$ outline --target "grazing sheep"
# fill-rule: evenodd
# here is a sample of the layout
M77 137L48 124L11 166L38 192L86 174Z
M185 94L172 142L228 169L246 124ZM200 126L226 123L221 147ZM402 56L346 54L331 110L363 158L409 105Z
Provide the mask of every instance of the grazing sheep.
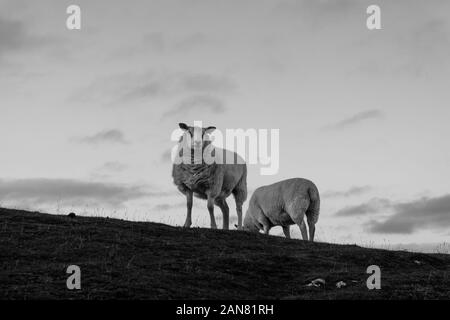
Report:
M191 152L190 159L179 164L174 164L172 172L173 180L178 189L186 196L187 202L187 215L184 227L190 228L192 221L191 217L193 200L193 195L199 198L207 200L207 208L209 212L211 221L211 228L217 229L214 214L214 204L218 206L221 210L223 215L223 229L229 229L229 208L225 199L232 193L236 203L236 209L238 217L238 225L242 227L242 206L247 196L247 168L245 163L234 151L231 155L235 160L235 164L215 163L209 164L205 163L204 159L195 159L195 150L202 151L212 143L209 139L209 134L217 128L213 127L201 128L188 126L180 122L179 127L185 131L185 135L189 134L191 142L189 146ZM222 152L223 160L231 151L215 148L215 153ZM179 143L179 155L182 155L182 149L183 137L181 137ZM241 162L237 162L238 158Z
M262 229L267 235L271 227L281 225L286 238L290 238L290 233L289 226L293 224L297 224L301 231L303 240L308 240L308 236L304 220L305 214L308 222L310 240L314 241L315 225L318 220L320 208L320 199L318 190L314 183L308 180L300 178L295 178L284 180L267 186L263 186L255 190L250 200L248 209L244 219L244 226L240 229L258 232Z

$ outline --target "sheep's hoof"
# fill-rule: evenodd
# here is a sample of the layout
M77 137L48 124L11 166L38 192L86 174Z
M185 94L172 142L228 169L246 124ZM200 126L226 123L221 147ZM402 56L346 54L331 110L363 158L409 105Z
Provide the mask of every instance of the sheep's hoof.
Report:
M217 229L217 225L211 225L211 229Z
M191 223L185 223L183 227L186 228L190 228L191 227Z

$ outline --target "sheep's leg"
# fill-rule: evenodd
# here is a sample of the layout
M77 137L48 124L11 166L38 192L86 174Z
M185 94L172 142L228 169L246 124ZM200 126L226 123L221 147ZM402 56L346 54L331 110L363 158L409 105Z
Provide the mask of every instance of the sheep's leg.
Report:
M290 239L290 226L283 226L282 229L283 227L283 232L284 234L287 239Z
M184 226L185 228L189 228L191 226L192 222L192 215L193 197L193 192L189 190L187 192L186 190L187 206L187 215L186 220Z
M313 220L308 217L307 218L309 231L310 241L312 242L314 241L315 229L315 224Z
M208 194L207 205L208 211L210 216L211 224L211 228L213 229L217 229L217 226L215 221L214 212L214 203L215 199L209 195Z
M308 240L308 234L304 220L305 210L301 210L296 212L298 212L298 213L294 215L290 215L292 219L298 226L301 232L303 240Z
M246 183L246 178L244 177L239 183L237 187L233 190L233 194L235 199L236 205L236 210L238 218L238 228L242 228L242 208L243 204L245 201L247 196Z
M302 236L303 240L307 241L308 239L308 234L305 222L303 220L299 226Z
M303 240L308 240L308 234L304 220L305 214L308 208L310 203L308 199L297 199L296 201L292 202L288 208L287 212L293 221L293 222L297 224L301 232Z
M242 226L242 203L236 202L236 210L238 218L238 227L241 228Z
M223 228L224 230L228 230L229 228L229 208L227 204L225 199L220 200L216 201L217 206L218 205L222 212L223 216Z

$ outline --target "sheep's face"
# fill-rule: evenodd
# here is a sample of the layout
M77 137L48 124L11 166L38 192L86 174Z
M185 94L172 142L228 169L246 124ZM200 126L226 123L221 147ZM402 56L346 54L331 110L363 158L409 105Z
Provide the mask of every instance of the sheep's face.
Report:
M253 221L252 220L248 214L248 210L247 209L247 213L244 219L244 221L243 226L240 227L236 225L235 226L238 230L243 231L254 232L256 233L260 231L260 229L257 224Z
M213 126L205 127L207 128L195 127L189 126L184 123L179 123L179 127L185 131L185 134L181 137L180 142L186 137L186 143L190 144L191 149L195 149L200 150L205 146L206 141L210 142L210 134L217 128Z
M253 227L244 225L240 227L239 226L235 224L236 229L240 231L255 232L255 233L259 232L260 229L255 226Z

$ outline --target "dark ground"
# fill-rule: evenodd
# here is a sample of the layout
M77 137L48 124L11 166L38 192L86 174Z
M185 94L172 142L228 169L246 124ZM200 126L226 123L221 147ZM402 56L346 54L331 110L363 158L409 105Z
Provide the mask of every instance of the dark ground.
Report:
M413 253L362 248L357 246L307 242L241 232L203 229L186 229L153 223L133 222L103 218L60 216L5 209L0 209L0 299L281 299L288 298L311 299L450 299L450 255ZM66 268L73 263L81 268L81 290L70 291L66 287ZM366 268L373 264L381 266L381 290L368 290L366 286ZM326 287L316 288L305 286L312 280L319 277L326 280ZM347 283L348 287L337 289L335 283L342 280Z

